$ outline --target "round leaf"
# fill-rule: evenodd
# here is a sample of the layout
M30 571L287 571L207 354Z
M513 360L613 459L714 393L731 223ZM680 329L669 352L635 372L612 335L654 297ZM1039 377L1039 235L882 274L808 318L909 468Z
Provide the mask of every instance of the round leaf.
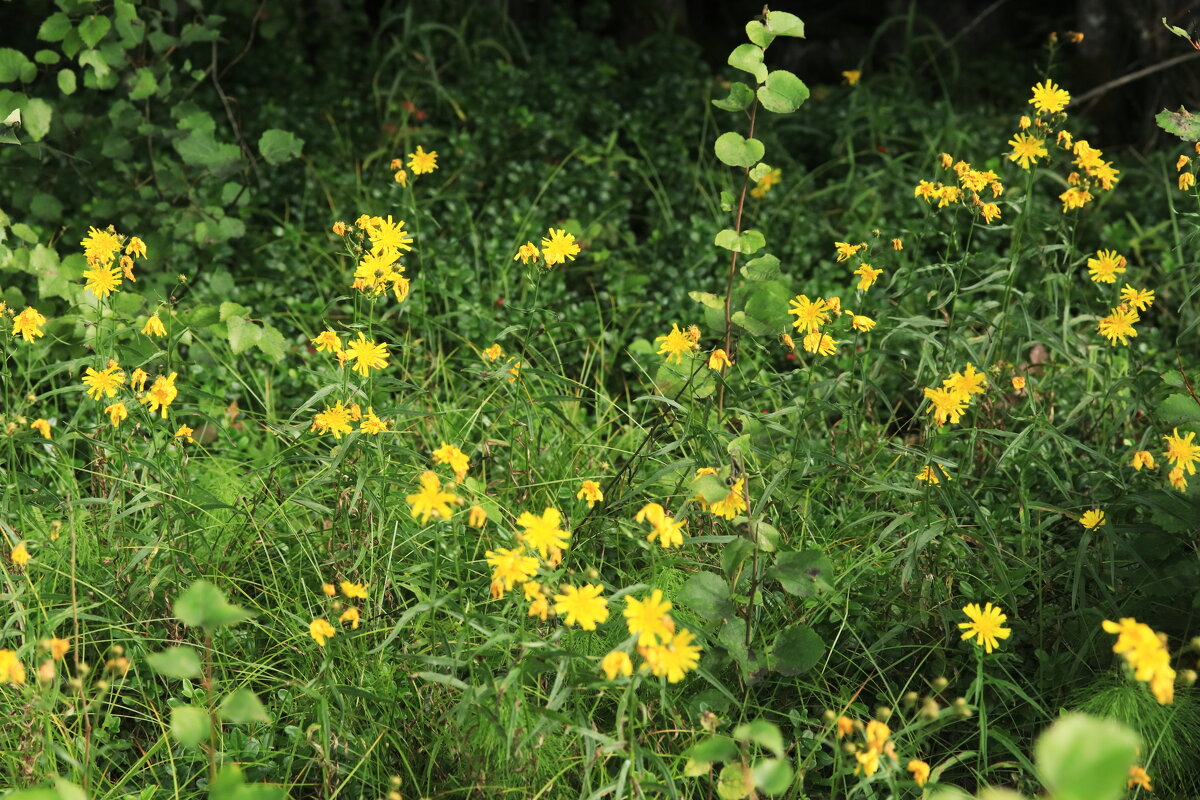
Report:
M762 48L767 48L775 38L776 34L768 29L764 24L756 19L748 22L745 28L748 37L750 41Z
M51 42L59 42L66 38L72 27L69 17L64 12L56 12L45 19L40 25L37 36L39 40Z
M744 82L732 82L729 94L725 99L712 100L713 106L732 112L744 109L754 100L754 92Z
M763 62L763 50L758 45L747 43L739 46L732 51L728 58L729 65L754 75L759 84L766 80L768 71Z
M764 108L775 113L790 113L798 109L809 97L808 87L797 77L792 73L786 70L777 70L771 72L768 76L765 84L759 87L757 95Z
M769 11L765 12L765 24L767 29L776 36L787 36L804 38L804 22L798 17L788 12Z
M24 81L24 75L36 68L30 60L21 52L12 48L0 48L0 83L8 83L20 79Z
M768 758L755 763L752 771L755 784L759 790L769 795L783 794L791 785L793 777L793 771L789 763L783 759Z
M93 48L101 41L111 28L111 22L106 16L94 15L83 20L78 27L78 34L88 48Z
M793 676L807 672L819 661L825 650L825 646L819 635L806 625L798 624L784 629L778 634L772 652L772 667L782 675Z
M1057 721L1038 740L1035 747L1036 764L1046 786L1057 800L1116 800L1125 794L1125 783L1129 767L1134 763L1138 750L1138 738L1131 730L1114 721L1095 718L1082 714L1072 714Z
M277 129L272 129L264 132L258 143L259 150L269 165L277 165L283 163L299 156L303 147L304 141L288 131Z
M728 585L720 576L709 572L700 572L688 579L680 589L676 599L681 603L696 612L701 618L712 621L732 616L734 609Z
M76 91L77 85L77 78L73 70L66 68L60 70L57 76L57 83L60 90L64 95L71 95Z
M157 673L174 679L193 679L199 677L201 673L201 661L195 649L185 645L183 646L170 647L163 651L147 655L146 660L150 667Z
M204 709L189 705L176 707L171 710L171 732L176 741L185 746L194 748L209 737L210 727L209 715Z
M714 149L717 156L724 164L735 167L750 167L762 159L765 152L765 148L761 141L753 138L748 139L735 132L727 132L718 137L714 145Z

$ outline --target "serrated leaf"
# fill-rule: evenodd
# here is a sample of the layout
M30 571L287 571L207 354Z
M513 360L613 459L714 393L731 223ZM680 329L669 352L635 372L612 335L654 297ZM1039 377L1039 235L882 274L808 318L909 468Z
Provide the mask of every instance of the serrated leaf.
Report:
M111 28L111 22L106 15L92 15L81 21L77 29L79 35L85 46L93 49L101 41Z
M712 104L720 109L732 112L743 110L753 102L755 96L753 90L743 82L733 82L730 86L728 97L721 99L712 100Z
M819 635L805 624L798 624L782 629L776 638L772 651L772 669L786 676L793 676L805 673L818 663L825 650L825 646Z
M832 588L833 575L832 566L822 551L814 549L800 551L782 552L777 555L775 565L766 572L768 576L778 581L787 593L800 597L806 597Z
M195 649L189 646L183 645L168 648L160 652L148 654L146 660L150 667L157 673L170 678L181 679L194 679L200 677L202 668L201 661Z
M737 47L730 53L727 63L731 66L754 75L759 84L766 80L768 71L763 62L763 49L757 45L750 43L745 43Z
M225 698L218 709L218 714L222 720L235 724L262 723L270 723L272 718L254 692L244 687L236 690Z
M679 602L696 612L701 618L712 622L732 616L734 609L728 585L721 576L708 572L698 572L688 579L680 589L676 598Z
M268 164L273 165L281 164L298 157L303 147L304 141L287 130L271 129L264 132L260 138L258 144L259 151Z
M1159 405L1157 409L1158 414L1166 424L1174 425L1183 424L1200 424L1200 405L1188 394L1178 393L1167 396Z
M809 97L808 87L794 74L786 70L775 70L769 74L765 83L758 87L757 96L764 108L775 113L790 113L798 109Z
M173 144L185 163L191 165L205 167L211 170L218 170L228 166L240 158L240 149L234 145L217 142L211 131L197 129Z
M258 349L274 361L279 362L286 356L286 341L282 333L272 326L264 323L261 330L261 334L256 343Z
M171 708L171 732L176 741L186 747L195 748L202 742L208 739L210 732L210 719L207 711L196 706L187 705Z
M780 268L780 259L770 254L764 254L745 263L740 270L743 276L749 280L758 281L772 280L777 278L781 275Z
M107 78L111 71L108 63L100 51L92 48L81 53L78 58L78 62L81 67L90 65L97 80Z
M147 67L137 69L130 88L129 95L130 100L136 101L151 97L158 89L158 83L151 68Z
M243 317L248 315L250 311L249 307L230 301L225 301L220 304L219 309L219 320L224 322L234 317Z
M23 76L28 74L29 70L37 71L35 65L21 52L12 48L0 48L0 83L7 83L25 79Z
M805 30L803 21L795 15L787 12L769 11L765 13L765 23L768 30L777 36L786 36L804 38Z
M714 144L714 151L719 160L726 165L736 167L750 167L762 159L765 152L765 148L762 142L753 138L748 139L735 132L726 132L717 138Z
M1177 136L1185 141L1191 142L1200 141L1200 118L1181 107L1178 112L1172 112L1165 109L1155 116L1156 123L1165 131Z
M1116 721L1095 718L1082 714L1071 714L1057 721L1038 740L1035 747L1036 765L1046 787L1057 800L1117 800L1125 794L1125 780L1138 752L1138 737L1130 730Z
M49 16L40 24L37 36L39 40L50 42L58 42L63 40L72 29L71 21L67 15L60 11Z
M242 317L232 317L227 320L228 339L231 350L234 354L240 354L259 343L263 330L254 323Z
M22 118L24 130L28 135L30 140L35 142L43 139L50 130L53 108L48 102L40 98L32 98L24 103Z

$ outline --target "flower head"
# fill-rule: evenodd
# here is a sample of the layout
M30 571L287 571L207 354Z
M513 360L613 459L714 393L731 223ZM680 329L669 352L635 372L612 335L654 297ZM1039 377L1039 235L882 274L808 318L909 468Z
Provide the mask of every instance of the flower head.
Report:
M97 265L83 272L83 276L86 280L84 288L100 299L107 297L120 286L122 278L120 269L116 267L102 266Z
M861 70L846 70L841 73L847 84L853 86L859 82L861 78Z
M443 442L440 447L432 452L432 457L435 464L447 464L454 470L456 477L459 481L464 480L469 467L469 457L461 450L455 446Z
M730 492L726 497L711 504L709 510L715 515L730 520L747 510L747 503L743 493L745 488L745 477L740 477L730 488Z
M324 618L316 618L310 623L309 634L318 645L320 647L324 647L327 640L333 637L336 633L336 629Z
M1172 466L1190 475L1196 473L1196 464L1200 459L1200 445L1193 444L1196 433L1192 431L1181 437L1176 427L1172 434L1162 437L1167 444L1164 456Z
M385 220L381 220L368 231L368 237L372 246L370 251L374 254L386 254L393 260L403 253L412 249L411 244L413 240L404 227L405 223L402 219L395 223L390 213Z
M1070 101L1070 93L1062 89L1050 80L1046 80L1035 85L1032 90L1033 94L1028 102L1033 105L1038 112L1055 113L1062 111Z
M178 373L172 372L168 377L160 376L156 379L140 402L148 405L151 414L161 412L161 417L166 420L168 406L177 398L178 391L174 384Z
M930 765L924 761L920 760L910 760L907 766L907 770L911 772L914 780L920 788L926 784L930 775L931 769Z
M589 509L593 507L596 502L602 502L605 498L599 482L592 480L583 480L576 496L577 499L586 499Z
M418 145L414 153L408 153L408 160L407 165L415 175L431 173L437 169L437 151L424 152L422 145Z
M1133 326L1141 318L1136 310L1124 304L1111 310L1109 315L1099 320L1098 325L1098 332L1103 336L1109 339L1111 345L1115 346L1118 340L1127 347L1129 337L1137 337L1137 332Z
M351 341L344 351L347 358L355 361L353 369L363 377L367 377L370 369L381 369L387 366L388 347L385 343L377 343L367 339L364 334L360 332L357 339Z
M128 417L128 411L123 402L118 402L105 407L105 413L109 416L111 423L114 428L119 426L120 422Z
M1145 311L1154 303L1154 292L1150 290L1140 289L1135 289L1127 283L1120 291L1122 302L1139 311Z
M481 528L486 524L488 517L486 510L478 505L474 505L469 509L468 520L468 526L476 528Z
M626 607L623 612L630 634L638 637L638 643L645 645L652 645L667 641L675 631L674 623L669 614L673 604L663 598L662 590L654 589L649 597L640 600L631 596L626 598Z
M413 518L421 517L422 524L426 524L431 516L447 520L453 515L450 505L459 499L452 493L443 491L441 483L436 473L427 470L420 477L420 491L406 497Z
M944 388L931 388L925 387L923 396L930 401L929 411L933 416L938 426L943 426L948 422L957 424L966 408L968 397L956 391Z
M1125 272L1126 258L1113 250L1098 250L1095 258L1088 258L1087 263L1089 276L1093 282L1110 284L1115 283L1116 275Z
M542 253L547 267L563 263L568 259L573 261L580 250L574 236L563 229L557 229L549 228L549 237L543 237L541 241Z
M86 368L82 382L89 387L86 393L89 397L95 400L100 400L102 395L110 398L114 396L118 387L124 383L125 375L115 363L111 363L105 370L98 371L90 367Z
M1156 463L1153 454L1148 451L1143 450L1135 453L1130 464L1135 470L1139 471L1144 467L1150 469L1156 468Z
M334 406L327 407L313 417L312 429L322 435L330 433L339 441L342 435L351 433L352 429L350 424L352 415L349 409L339 400Z
M816 331L829 321L830 308L827 302L819 296L814 303L806 295L801 294L789 301L790 307L787 313L796 317L792 324L797 331L802 331L809 333Z
M31 559L31 556L27 548L25 541L19 541L12 549L10 556L11 560L15 566L22 568L28 564Z
M504 352L502 347L497 343L495 343L482 351L482 356L486 361L495 362L504 356Z
M657 354L666 356L668 362L682 361L684 355L692 352L698 349L698 343L684 331L680 331L677 324L672 323L672 331L667 335L656 337L655 342L662 342Z
M4 649L0 649L0 681L5 681L17 685L24 684L26 679L25 670L14 651Z
M676 683L683 679L686 673L698 666L701 648L694 643L695 637L688 629L682 629L657 645L648 645L642 648L642 652L655 677L665 677L669 683Z
M1007 618L1000 608L988 602L982 610L976 603L969 604L963 608L963 613L971 620L966 623L959 623L959 628L964 631L961 637L964 640L975 639L975 644L984 647L985 652L989 654L998 647L998 640L1006 639L1011 635L1011 630L1002 627Z
M722 372L726 369L732 366L732 362L724 349L718 348L711 353L707 364L709 369Z
M845 242L835 242L835 247L837 254L837 261L840 262L847 260L862 250L868 248L866 243L853 244Z
M872 286L884 270L872 268L869 264L863 263L852 273L860 277L857 289L860 291L866 291Z
M61 638L51 638L41 641L41 646L50 653L52 659L56 661L61 661L70 649L70 640Z
M30 423L30 428L36 430L46 439L51 439L52 437L50 432L51 426L49 421L44 418L39 418Z
M1019 133L1007 142L1014 149L1009 155L1009 160L1017 163L1023 169L1029 169L1031 165L1036 165L1038 158L1049 156L1044 144L1044 140L1025 133Z
M484 554L488 564L494 569L493 580L500 582L502 589L509 590L517 583L527 581L536 574L538 566L537 559L526 554L524 546L510 549L501 548L494 551L488 551Z
M167 334L164 324L157 313L149 317L145 325L141 331L144 335L161 337L165 337Z
M358 630L361 618L360 611L354 607L349 607L340 615L338 621L343 624L349 622L353 630Z
M1090 530L1106 525L1105 512L1096 508L1085 512L1080 519L1080 523L1085 529Z
M604 589L599 585L586 584L581 587L567 585L563 587L561 593L554 596L556 613L565 615L565 624L570 625L577 624L585 631L595 630L597 624L606 621L609 615L606 599L600 595Z
M309 341L316 347L317 352L329 352L336 353L343 349L339 335L335 331L329 330L325 330Z
M615 650L605 655L601 662L601 668L608 680L612 681L616 679L619 674L627 677L632 674L632 662L629 655L625 651Z
M26 307L23 311L13 316L12 336L21 335L26 342L32 342L35 337L44 337L44 332L39 328L47 322L45 317L32 307Z
M818 353L822 356L828 357L835 353L838 342L828 335L819 331L812 331L804 336L802 343L806 352L814 353Z
M548 506L541 516L526 512L522 513L516 520L517 524L525 529L520 536L521 542L538 551L543 559L548 558L551 549L565 549L571 533L560 528L562 516L558 510Z
M512 260L520 260L523 264L528 265L531 261L535 261L541 256L541 251L531 242L527 242L520 246L517 253Z

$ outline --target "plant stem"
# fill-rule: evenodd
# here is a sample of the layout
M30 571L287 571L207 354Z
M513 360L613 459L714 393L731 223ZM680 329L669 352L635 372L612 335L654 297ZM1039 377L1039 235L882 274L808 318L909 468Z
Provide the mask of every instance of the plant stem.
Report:
M727 280L727 284L724 301L724 323L725 327L724 342L725 353L732 361L731 298L734 279L736 272L739 252L735 250L732 254ZM743 184L741 190L735 220L735 232L741 234L745 200L748 188L750 167L746 167L744 173ZM725 382L721 380L718 386L718 421L723 415ZM758 102L756 98L752 106L750 114L749 134L748 138L753 138L755 126Z

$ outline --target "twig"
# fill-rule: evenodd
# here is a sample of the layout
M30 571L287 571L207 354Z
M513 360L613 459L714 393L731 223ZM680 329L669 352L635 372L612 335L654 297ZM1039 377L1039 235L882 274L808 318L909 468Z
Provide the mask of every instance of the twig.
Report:
M1140 79L1154 73L1174 66L1181 63L1200 57L1200 52L1190 52L1144 68L1107 82L1088 91L1083 94L1073 98L1067 107L1076 107L1084 102L1107 92L1112 89Z

